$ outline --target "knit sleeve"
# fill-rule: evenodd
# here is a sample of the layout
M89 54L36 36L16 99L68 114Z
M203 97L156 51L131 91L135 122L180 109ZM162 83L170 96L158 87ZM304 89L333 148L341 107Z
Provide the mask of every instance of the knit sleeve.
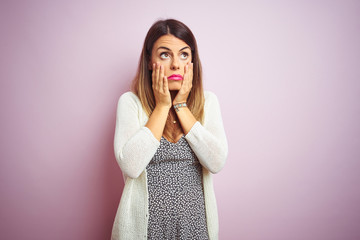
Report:
M204 114L205 114L203 126L198 120L192 127L185 137L191 147L197 156L201 164L212 173L216 173L220 171L223 167L225 163L228 153L228 148L227 141L224 129L221 115L220 106L216 95L210 92L206 92L205 99Z
M130 178L138 178L151 160L160 144L160 143L154 136L150 130L146 127L141 125L139 118L139 109L140 107L136 100L136 96L132 92L127 92L120 97L118 101L116 117L116 123L114 141L114 150L116 159L123 173Z

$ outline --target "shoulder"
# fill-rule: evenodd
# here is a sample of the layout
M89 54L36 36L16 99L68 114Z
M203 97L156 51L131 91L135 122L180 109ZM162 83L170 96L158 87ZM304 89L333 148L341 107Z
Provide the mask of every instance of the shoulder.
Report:
M218 105L218 99L216 95L211 91L205 90L204 92L205 104L205 108L208 107L215 105L213 104Z
M119 105L120 103L127 104L133 104L138 105L139 102L140 104L140 101L138 97L133 92L129 91L124 93L119 97L118 101Z
M130 91L124 93L119 97L118 102L118 107L119 111L134 111L136 112L140 110L138 109L142 109L142 106L140 100L135 93L134 93Z
M208 90L204 90L204 95L205 99L207 99L216 98L215 92L214 94L213 92Z

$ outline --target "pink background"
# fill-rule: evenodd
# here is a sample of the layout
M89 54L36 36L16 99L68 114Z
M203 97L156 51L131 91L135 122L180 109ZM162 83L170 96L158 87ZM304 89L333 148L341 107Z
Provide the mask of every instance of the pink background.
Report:
M90 240L109 239L114 218L124 184L113 151L116 106L119 96L127 90L134 75L145 35L152 23L159 18L173 17L182 21L190 27L197 38L205 75L205 88L216 93L220 102L229 144L229 156L225 168L214 177L220 219L220 239L263 240L351 240L360 239L360 32L360 1L212 1L95 1L83 0L49 1L10 1L0 1L0 60L1 150L0 183L0 239L57 240Z

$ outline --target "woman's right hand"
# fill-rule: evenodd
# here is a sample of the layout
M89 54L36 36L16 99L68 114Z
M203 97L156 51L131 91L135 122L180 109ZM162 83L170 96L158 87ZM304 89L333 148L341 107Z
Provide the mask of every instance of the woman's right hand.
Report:
M169 107L169 109L172 105L170 92L168 88L168 81L166 76L164 76L164 66L157 62L158 63L153 63L152 80L152 86L155 99L156 103L156 106L165 107Z

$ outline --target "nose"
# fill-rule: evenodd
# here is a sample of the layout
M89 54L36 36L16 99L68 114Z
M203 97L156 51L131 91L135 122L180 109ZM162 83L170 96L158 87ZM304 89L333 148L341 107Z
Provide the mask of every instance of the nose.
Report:
M179 60L177 58L173 58L173 60L171 66L171 70L178 70L180 66L179 65Z

